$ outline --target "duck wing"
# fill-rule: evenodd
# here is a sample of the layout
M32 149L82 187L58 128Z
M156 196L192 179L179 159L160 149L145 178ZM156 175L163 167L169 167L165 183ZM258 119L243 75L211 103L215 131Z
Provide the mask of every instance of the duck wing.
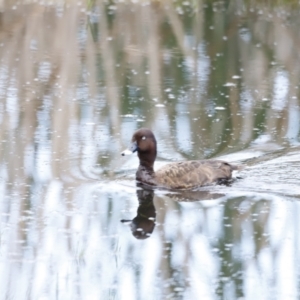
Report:
M202 186L221 183L228 181L232 178L232 170L239 170L241 166L232 165L224 161L218 160L203 160L201 161L191 161L171 163L161 168L155 172L155 179L158 185L164 187L172 189L189 189Z

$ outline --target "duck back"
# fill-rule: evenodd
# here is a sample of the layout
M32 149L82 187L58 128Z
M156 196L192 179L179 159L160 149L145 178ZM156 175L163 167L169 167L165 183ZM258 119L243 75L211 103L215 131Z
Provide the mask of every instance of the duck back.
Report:
M232 170L239 170L239 167L220 160L203 160L201 161L191 161L171 163L161 168L155 172L155 180L157 185L167 188L174 189L189 189L213 184L224 183L232 179Z

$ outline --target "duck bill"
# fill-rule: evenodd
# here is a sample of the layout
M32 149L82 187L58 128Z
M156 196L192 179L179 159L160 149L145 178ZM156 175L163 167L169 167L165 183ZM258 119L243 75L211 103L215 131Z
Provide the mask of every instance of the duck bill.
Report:
M138 149L136 141L135 143L134 141L131 145L131 147L125 150L121 153L122 156L129 155L130 155L137 151Z

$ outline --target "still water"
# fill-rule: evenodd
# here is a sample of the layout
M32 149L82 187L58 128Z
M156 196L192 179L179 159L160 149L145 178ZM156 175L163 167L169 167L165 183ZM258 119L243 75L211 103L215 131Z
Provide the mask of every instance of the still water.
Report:
M261 1L205 1L150 1L26 2L2 1L0 19L0 154L1 224L0 247L0 299L245 299L300 299L300 185L300 99L299 5L293 1L279 1L269 5ZM136 156L125 158L119 154L129 143L133 132L140 127L150 127L158 139L158 159L156 167L171 161L210 158L220 158L247 166L230 186L216 186L203 188L196 192L175 193L157 190L145 190L135 185L134 174L138 164Z

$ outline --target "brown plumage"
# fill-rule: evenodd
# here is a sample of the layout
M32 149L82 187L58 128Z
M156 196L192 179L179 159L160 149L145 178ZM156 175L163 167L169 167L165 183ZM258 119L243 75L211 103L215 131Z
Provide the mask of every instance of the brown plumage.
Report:
M136 179L142 183L153 186L170 189L191 189L207 185L224 183L230 181L232 177L232 171L241 169L241 166L236 166L220 160L211 160L189 161L178 162L170 163L155 172L153 168L157 153L155 136L150 129L142 128L135 132L132 138L132 145L130 149L122 152L122 156L137 151L140 162L136 175Z

